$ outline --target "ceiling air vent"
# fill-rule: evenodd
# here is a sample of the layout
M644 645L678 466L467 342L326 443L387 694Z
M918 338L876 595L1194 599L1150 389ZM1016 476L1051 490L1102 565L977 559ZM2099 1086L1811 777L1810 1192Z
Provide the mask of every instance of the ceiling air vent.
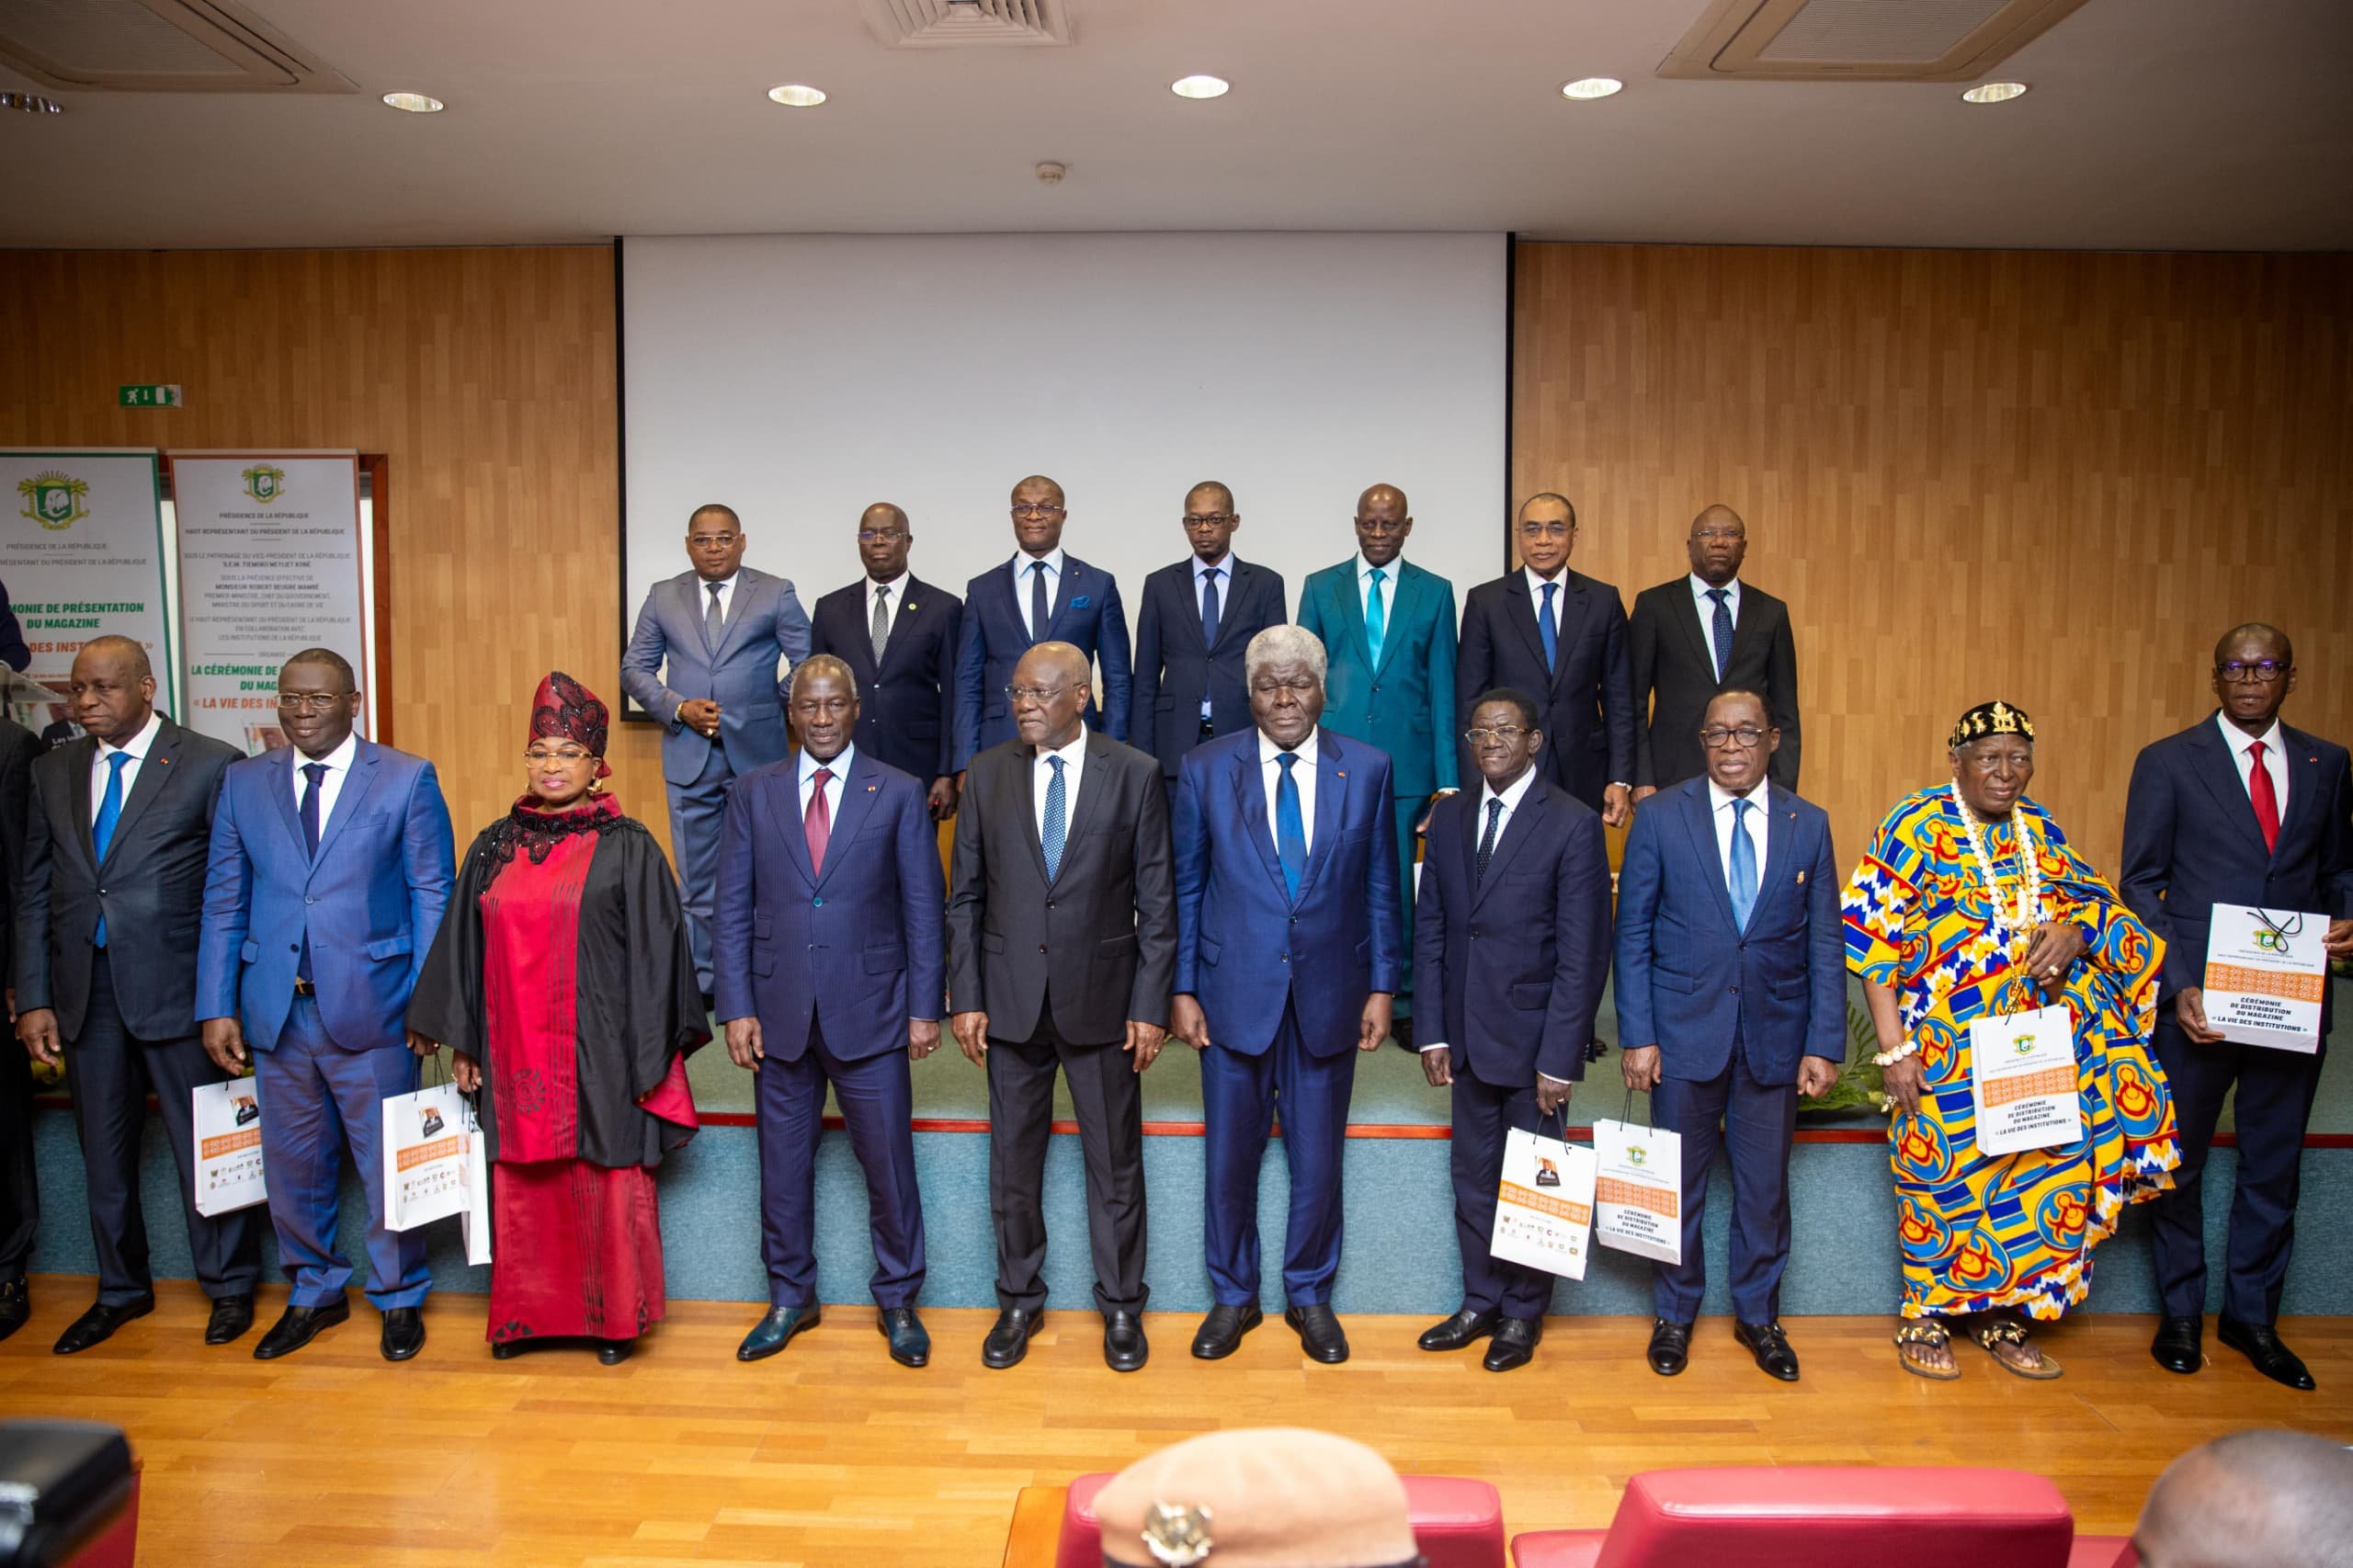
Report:
M938 49L1067 45L1074 40L1069 0L861 0L861 11L875 38L889 47Z
M354 85L298 48L260 19L227 0L6 0L0 4L0 61L46 87L79 91L141 92L352 92Z
M1932 82L1975 79L2080 6L2086 0L1716 0L1657 70L1663 77L1744 80L1850 80Z

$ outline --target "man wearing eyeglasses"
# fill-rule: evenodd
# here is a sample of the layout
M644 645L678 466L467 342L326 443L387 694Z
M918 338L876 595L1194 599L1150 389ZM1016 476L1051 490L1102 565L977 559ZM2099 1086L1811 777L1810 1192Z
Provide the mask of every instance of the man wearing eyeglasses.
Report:
M1208 480L1187 493L1181 523L1192 552L1188 560L1154 572L1145 581L1138 621L1135 662L1137 738L1160 759L1164 779L1173 792L1183 757L1199 744L1250 726L1250 700L1245 686L1245 651L1257 632L1285 620L1285 586L1279 572L1238 560L1230 542L1243 522L1228 486Z
M2166 943L2154 1043L2173 1094L2182 1155L2172 1187L2154 1202L2152 1252L2162 1317L2151 1351L2160 1367L2187 1375L2201 1368L2206 1269L2201 1176L2219 1114L2234 1087L2238 1153L2218 1336L2271 1380L2302 1391L2316 1386L2308 1369L2280 1340L2275 1325L2290 1253L2305 1132L2324 1054L2232 1042L2211 1025L2203 1007L2203 979L2213 908L2220 904L2326 919L2325 949L2335 962L2353 956L2353 791L2346 747L2280 723L2279 713L2297 681L2291 643L2284 631L2252 622L2225 633L2214 649L2211 687L2221 706L2213 717L2142 750L2127 794L2120 890L2131 910ZM2323 991L2323 1040L2333 1023L2332 999Z
M380 1351L388 1361L414 1358L425 1342L421 1308L430 1290L425 1232L387 1230L381 1139L385 1098L416 1091L420 1057L435 1048L402 1022L450 892L455 869L450 823L433 764L355 733L362 700L349 663L329 649L299 652L280 671L277 711L290 744L231 765L213 816L198 960L198 1013L205 1051L222 1071L234 1074L256 1062L269 1211L292 1288L283 1315L255 1347L256 1359L290 1354L350 1315L346 1288L355 1269L337 1246L338 1190L347 1148L368 1199L368 1298L381 1312Z
M1075 647L1101 674L1102 698L1097 709L1090 679L1085 683L1085 718L1091 727L1123 744L1128 739L1131 694L1131 645L1123 608L1114 577L1063 551L1061 541L1068 513L1062 487L1051 478L1034 474L1020 481L1011 492L1011 517L1017 551L1009 562L972 578L967 587L960 639L952 760L961 776L977 753L1015 737L1017 726L1006 694L1017 661L1035 644L1053 640Z
M861 754L927 783L926 807L935 823L952 819L958 797L952 747L961 599L912 576L908 562L914 535L904 511L889 502L877 502L862 513L856 539L866 578L821 597L813 618L812 652L840 657L853 672L858 699L855 747Z

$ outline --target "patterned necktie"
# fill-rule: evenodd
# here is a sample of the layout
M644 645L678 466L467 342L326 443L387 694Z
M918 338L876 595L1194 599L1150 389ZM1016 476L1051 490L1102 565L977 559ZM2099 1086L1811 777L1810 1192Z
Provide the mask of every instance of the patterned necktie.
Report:
M1548 582L1541 585L1542 603L1539 613L1540 635L1548 674L1556 668L1558 634L1554 616L1554 597L1558 588L1558 584Z
M2251 800L2256 821L2268 850L2275 850L2280 828L2280 821L2275 784L2264 762L2265 744L2258 741L2250 743L2247 748L2252 766L2248 782Z
M1301 793L1293 770L1299 759L1296 752L1283 751L1277 754L1281 769L1277 790L1277 842L1279 856L1289 896L1296 902L1302 876L1307 852Z
M1031 567L1030 623L1032 643L1045 639L1051 613L1045 580L1045 562L1033 561Z
M1731 837L1729 888L1736 926L1744 933L1748 925L1758 892L1758 869L1755 844L1745 824L1745 817L1754 803L1745 799L1733 801L1734 821Z
M123 805L122 773L131 757L129 752L117 750L105 758L110 770L93 830L94 861L102 866ZM107 945L107 932L104 916L101 913L93 938L94 947L104 949Z
M1041 846L1049 881L1057 879L1066 840L1066 820L1065 758L1050 756L1046 760L1052 770L1045 799L1045 816L1041 833Z
M890 589L889 585L877 585L870 623L871 650L878 667L881 660L889 639L891 625L888 603Z
M1729 591L1723 588L1711 588L1706 595L1714 604L1711 619L1711 637L1714 657L1716 678L1720 682L1725 678L1728 669L1734 628L1728 604Z
M1204 574L1204 585L1201 604L1201 628L1205 647L1213 649L1218 632L1221 609L1219 589L1221 569L1213 568Z
M1370 661L1377 669L1385 638L1386 611L1381 594L1381 587L1386 579L1382 569L1376 567L1370 574L1371 586L1367 596L1365 613L1365 621Z
M321 815L323 780L328 767L323 763L306 763L302 767L306 782L299 807L309 855L315 861L322 832ZM306 926L298 962L298 979L306 983L313 981L312 957Z
M708 650L716 654L723 631L723 613L721 597L722 584L708 584L709 602L705 614L703 630Z
M834 776L828 768L821 767L813 774L813 790L804 821L804 834L813 870L822 872L830 835L830 812L826 790Z
M1496 844L1504 804L1500 800L1491 799L1486 802L1487 819L1483 837L1477 848L1476 866L1477 880L1483 882Z

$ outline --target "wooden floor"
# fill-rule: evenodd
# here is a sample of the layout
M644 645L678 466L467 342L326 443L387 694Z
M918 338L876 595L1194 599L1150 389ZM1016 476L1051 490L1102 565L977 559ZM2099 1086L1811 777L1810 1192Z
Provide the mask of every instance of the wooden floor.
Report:
M1645 1469L1708 1463L2004 1463L2052 1476L2087 1530L2124 1533L2152 1477L2179 1450L2238 1426L2284 1424L2353 1440L2353 1318L2290 1320L2282 1328L2322 1383L2316 1395L2280 1390L2210 1340L2212 1365L2195 1379L2165 1375L2147 1359L2148 1319L2086 1320L2043 1336L2068 1375L2046 1385L2012 1379L1968 1347L1961 1382L1934 1386L1898 1371L1880 1318L1791 1319L1805 1381L1786 1388L1756 1372L1722 1319L1703 1322L1688 1374L1662 1381L1642 1365L1645 1319L1555 1319L1533 1368L1497 1378L1469 1354L1435 1357L1413 1347L1420 1319L1349 1319L1355 1358L1338 1369L1307 1364L1279 1321L1268 1321L1231 1361L1205 1366L1186 1355L1193 1319L1153 1314L1154 1362L1131 1377L1105 1369L1093 1312L1052 1311L1025 1365L999 1374L978 1363L985 1312L930 1312L935 1363L915 1372L889 1362L870 1308L839 1308L779 1357L747 1368L731 1356L754 1311L740 1303L681 1303L632 1360L608 1369L584 1351L549 1350L494 1363L483 1343L480 1298L435 1297L424 1357L402 1368L380 1360L372 1310L278 1363L200 1345L204 1303L190 1284L165 1286L157 1312L79 1358L54 1358L48 1346L90 1297L87 1279L36 1278L34 1322L0 1347L0 1413L96 1418L125 1426L145 1465L142 1562L181 1568L311 1561L421 1568L448 1563L594 1568L676 1562L948 1568L997 1563L1018 1489L1120 1465L1166 1442L1218 1425L1303 1424L1347 1433L1378 1447L1401 1471L1485 1476L1501 1487L1509 1529L1606 1524L1628 1474ZM284 1302L274 1290L261 1303L265 1327Z

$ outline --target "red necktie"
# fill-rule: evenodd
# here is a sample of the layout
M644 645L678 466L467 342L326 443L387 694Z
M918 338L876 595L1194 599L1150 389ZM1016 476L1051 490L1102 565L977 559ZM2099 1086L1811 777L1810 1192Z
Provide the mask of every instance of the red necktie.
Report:
M2249 790L2256 817L2268 851L2276 849L2280 823L2274 782L2264 763L2265 744L2259 741L2249 743L2248 751L2252 765L2249 778Z
M830 816L825 790L832 777L829 769L821 767L813 776L814 787L804 822L805 836L813 869L821 873L830 835Z

